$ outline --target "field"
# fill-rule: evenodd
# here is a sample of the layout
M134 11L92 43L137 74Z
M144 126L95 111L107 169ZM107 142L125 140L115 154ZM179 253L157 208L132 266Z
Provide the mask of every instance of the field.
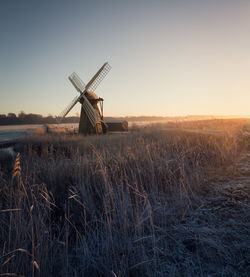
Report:
M249 276L250 268L249 199L250 169L249 138L246 134L250 132L249 123L243 119L215 120L154 124L150 126L132 126L129 134L121 134L90 137L59 135L35 135L22 140L14 149L18 154L14 156L2 150L0 156L0 276L159 276Z
M19 139L28 135L41 132L42 129L45 133L45 127L48 126L50 129L55 131L64 129L73 132L76 127L77 129L77 124L71 123L68 123L64 124L59 124L61 125L53 124L46 124L46 125L42 124L38 124L14 125L0 125L0 148L2 143L14 140Z

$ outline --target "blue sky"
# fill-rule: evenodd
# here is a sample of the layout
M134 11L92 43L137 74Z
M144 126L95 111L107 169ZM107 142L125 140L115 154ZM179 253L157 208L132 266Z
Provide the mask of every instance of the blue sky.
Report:
M21 111L56 115L78 94L67 78L74 70L86 83L102 64L108 60L113 68L95 92L104 99L104 114L113 116L126 115L185 115L190 114L243 115L250 114L249 104L250 100L250 0L195 0L149 1L145 0L123 1L63 1L52 1L0 0L0 113L17 112ZM78 104L71 112L73 116L81 110Z

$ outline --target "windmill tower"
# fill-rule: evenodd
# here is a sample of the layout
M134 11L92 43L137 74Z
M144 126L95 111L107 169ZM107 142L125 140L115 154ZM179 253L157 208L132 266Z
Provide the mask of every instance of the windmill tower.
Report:
M73 99L73 100L61 113L58 118L58 122L59 124L76 104L79 101L81 105L81 110L79 126L79 133L84 135L93 134L101 134L107 132L107 125L103 121L103 99L97 96L94 92L97 87L101 82L107 74L112 67L106 62L97 72L87 84L86 86L76 73L72 73L69 77L69 79L73 85L80 94L80 95ZM99 109L98 105L99 103L100 109Z

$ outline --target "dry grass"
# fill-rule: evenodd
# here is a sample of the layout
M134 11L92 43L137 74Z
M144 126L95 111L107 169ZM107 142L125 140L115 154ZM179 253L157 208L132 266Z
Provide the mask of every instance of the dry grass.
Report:
M35 136L24 141L16 149L20 154L21 159L14 161L16 170L11 173L9 166L3 162L7 157L0 159L1 168L0 189L0 253L1 274L5 273L29 276L247 276L248 269L247 258L250 252L245 241L250 238L247 229L247 218L249 214L243 202L224 210L219 209L220 196L211 181L219 172L231 179L237 172L235 162L245 148L245 142L237 135L222 134L218 136L186 132L182 130L163 130L157 126L144 129L135 129L131 134L95 137Z

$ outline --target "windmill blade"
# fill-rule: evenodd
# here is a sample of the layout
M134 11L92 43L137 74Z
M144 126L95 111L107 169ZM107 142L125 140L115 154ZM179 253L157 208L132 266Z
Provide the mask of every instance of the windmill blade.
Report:
M57 118L57 122L60 123L61 123L61 122L63 119L70 111L80 99L81 97L82 96L79 96L75 97L72 101L60 114Z
M95 128L96 121L95 123L95 118L94 116L89 109L88 105L84 100L84 103L82 105L83 108L86 114L86 115L88 118L93 128L94 126Z
M85 89L86 86L79 76L74 72L68 77L68 78L71 82L78 92L82 93Z
M111 67L108 63L107 61L97 72L94 76L88 83L85 88L85 90L87 90L93 92L105 77L109 71L110 71Z
M95 128L96 124L100 122L101 120L100 116L93 107L85 95L80 96L84 99L84 100L82 104L83 107L87 116L90 121L92 126Z

